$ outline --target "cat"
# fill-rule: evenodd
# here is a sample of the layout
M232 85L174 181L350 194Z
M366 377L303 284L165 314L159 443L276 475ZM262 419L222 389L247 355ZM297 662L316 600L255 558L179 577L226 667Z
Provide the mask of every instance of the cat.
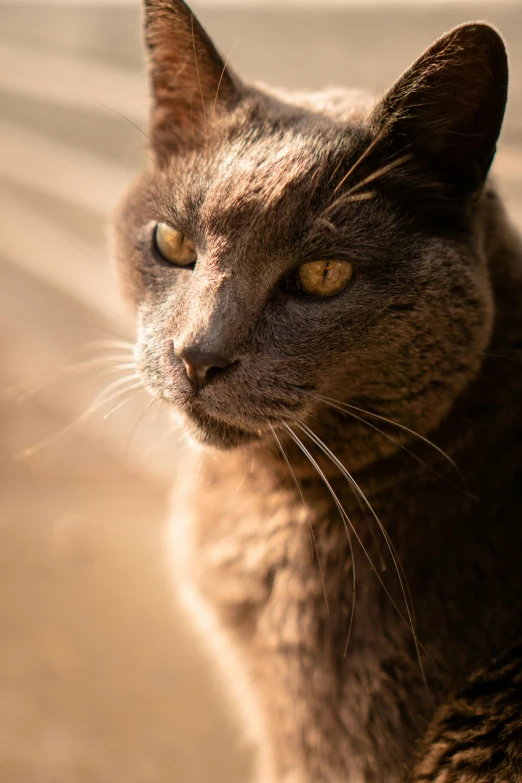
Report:
M124 291L137 313L136 361L147 389L176 410L194 447L180 463L174 491L171 543L178 587L222 665L246 723L259 744L259 780L268 783L509 783L522 780L522 367L522 248L488 175L503 120L508 80L506 49L498 32L484 23L467 23L440 37L379 100L354 91L332 90L317 94L293 93L245 84L224 61L183 0L144 0L144 23L152 96L149 134L152 163L126 194L115 219L115 255Z

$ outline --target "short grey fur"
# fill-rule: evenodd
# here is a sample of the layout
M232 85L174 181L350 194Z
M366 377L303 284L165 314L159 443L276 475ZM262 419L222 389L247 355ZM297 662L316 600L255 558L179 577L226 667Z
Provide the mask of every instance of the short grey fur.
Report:
M522 567L522 250L488 175L502 123L507 94L507 57L500 35L486 23L463 24L436 41L380 100L341 89L317 94L289 94L245 84L226 64L182 0L144 0L145 39L149 58L152 101L149 132L153 162L130 189L114 221L115 253L125 293L136 309L139 328L136 359L147 388L178 411L191 438L201 444L180 466L173 495L172 550L178 587L215 650L260 747L259 774L262 783L513 783L522 779ZM336 296L308 296L295 283L301 265L319 260L350 262L355 273ZM166 262L154 240L159 222L181 233L198 256L190 266Z

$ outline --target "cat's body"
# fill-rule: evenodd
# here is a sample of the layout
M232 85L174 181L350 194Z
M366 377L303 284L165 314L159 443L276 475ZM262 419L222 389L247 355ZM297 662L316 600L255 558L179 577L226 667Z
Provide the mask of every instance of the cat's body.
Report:
M519 666L499 676L495 657L517 642L522 604L522 417L520 406L522 371L514 353L487 359L479 377L433 438L463 468L481 502L463 495L403 452L353 475L386 528L407 576L417 616L417 633L427 655L421 652L428 688L423 683L412 633L393 606L352 533L356 571L355 619L345 656L352 597L351 552L339 512L320 479L307 475L302 481L315 540L314 546L302 500L279 453L194 455L194 462L185 463L174 495L173 552L181 592L187 594L192 617L202 619L215 656L242 685L245 677L220 635L230 635L253 690L237 699L261 735L269 755L267 780L307 783L399 783L420 758L414 781L519 781L522 777L522 645L508 657ZM405 615L398 579L384 541L371 534L376 520L362 511L346 481L332 475L334 489L377 568L384 554L388 570L379 573ZM522 298L521 266L517 239L511 247L502 213L492 231L503 235L490 259L500 288L506 288L506 313ZM349 421L327 428L313 427L344 464L350 465ZM442 725L449 724L449 738L428 750L423 740L429 726L439 735L438 716ZM477 673L478 688L467 706L453 699ZM522 345L522 317L516 342L499 330L490 348ZM217 614L217 624L211 625L194 592ZM492 761L503 756L508 770L497 771ZM299 454L294 453L291 464L299 477ZM267 723L259 728L259 714Z
M484 184L502 119L506 85L505 55L498 35L484 25L462 27L437 43L381 102L355 101L355 93L285 97L242 86L224 67L205 35L181 1L146 0L146 26L156 103L150 130L158 164L135 185L120 214L118 256L140 316L139 363L151 389L184 411L190 430L202 441L226 450L202 449L183 462L176 480L171 540L178 581L237 688L237 698L261 745L261 783L480 783L514 783L522 778L522 562L522 365L522 250L492 186ZM339 259L342 293L306 296L294 284L295 271L322 263L322 286L328 282L328 263L315 258Z

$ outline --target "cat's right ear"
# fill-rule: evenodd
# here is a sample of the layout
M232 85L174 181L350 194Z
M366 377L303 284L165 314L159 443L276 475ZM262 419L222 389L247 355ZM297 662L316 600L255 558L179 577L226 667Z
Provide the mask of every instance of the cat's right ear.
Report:
M240 99L241 91L240 82L224 62L203 28L183 0L144 0L144 31L149 63L152 98L150 121L150 135L155 153L159 162L164 162L173 154L185 148L192 150L204 145L211 125L220 112L233 109Z
M371 121L387 143L389 154L411 154L433 163L438 173L461 194L475 193L483 184L494 156L497 140L501 129L507 97L508 73L507 57L503 40L495 29L484 23L466 23L442 36L404 73L376 107Z

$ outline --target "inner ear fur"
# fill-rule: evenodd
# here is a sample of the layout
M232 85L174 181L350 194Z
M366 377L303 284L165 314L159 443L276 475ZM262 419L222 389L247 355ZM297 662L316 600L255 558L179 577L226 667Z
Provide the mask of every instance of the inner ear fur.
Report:
M476 191L483 184L493 159L502 124L507 99L508 73L507 55L503 40L495 29L484 23L468 23L454 29L437 40L399 79L379 103L370 120L377 132L383 135L392 154L410 152L427 160L436 167L439 174L459 191L465 193Z
M203 28L187 5L181 0L144 0L144 25L145 41L148 54L150 79L153 102L150 119L150 134L154 149L160 159L166 158L184 146L197 147L203 145L215 112L233 108L240 98L240 82L226 65Z

